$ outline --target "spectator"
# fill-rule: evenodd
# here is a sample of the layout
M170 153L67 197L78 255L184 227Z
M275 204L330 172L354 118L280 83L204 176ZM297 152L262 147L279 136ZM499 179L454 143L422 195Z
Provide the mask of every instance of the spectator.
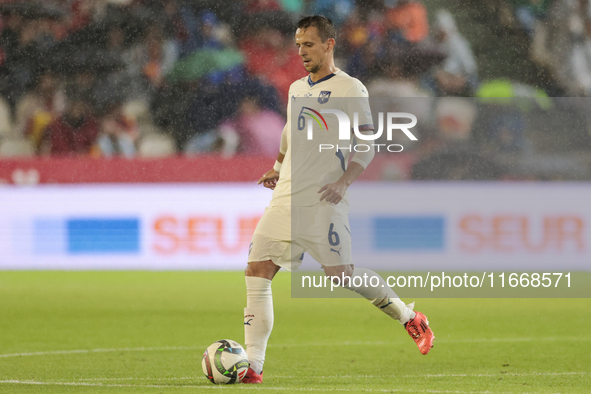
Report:
M530 37L533 37L538 21L545 19L549 7L554 0L511 0L515 7L515 14L519 22L523 28Z
M275 112L279 112L277 91L270 85L265 83L265 79L254 78L245 73L236 71L237 72L227 74L222 82L216 84L209 80L202 80L197 91L193 92L191 100L185 112L185 123L177 119L172 121L172 130L178 145L179 149L185 145L186 141L196 135L214 130L223 122L230 118L239 110L240 104L245 97L256 97L259 105ZM166 113L176 111L172 109Z
M102 155L107 157L122 156L129 158L135 156L136 150L136 142L139 136L139 130L135 121L126 117L122 111L122 107L120 102L113 102L109 104L105 113L100 121L100 135L98 139L98 146Z
M145 43L146 61L143 70L143 75L147 78L151 85L158 86L162 83L163 77L171 70L179 55L176 43L172 40L165 39L162 31L157 27L151 27L147 30Z
M276 29L264 26L258 29L255 34L246 38L240 43L241 49L246 57L246 67L249 73L263 77L269 81L277 89L280 98L283 103L287 103L289 88L294 81L307 75L293 42L293 38L286 38Z
M437 126L439 133L443 140L450 143L455 147L472 145L473 141L473 127L478 113L476 105L470 98L450 97L444 97L438 99L435 106L435 110Z
M347 49L347 51L354 52L365 46L370 39L370 32L368 28L368 21L364 20L358 11L354 10L345 22L338 38L341 38Z
M488 126L488 140L498 151L503 153L518 152L531 152L532 148L530 142L525 138L526 120L522 113L517 110L506 109L497 115Z
M429 27L426 8L421 2L413 0L390 0L386 2L390 6L386 14L386 24L391 36L396 39L405 41L412 44L416 44L421 42L427 38L429 33Z
M178 56L178 47L173 40L166 40L160 27L156 25L149 26L145 31L141 42L133 43L122 27L114 24L108 31L105 49L107 54L115 61L119 62L113 70L100 77L102 86L108 87L109 91L117 91L124 101L140 100L145 102L149 102L154 91L163 81L164 76L172 67Z
M7 137L11 137L12 127L12 122L10 109L8 103L0 96L0 142Z
M84 101L77 97L74 97L67 107L66 112L60 117L50 124L48 131L50 143L50 155L74 155L87 156L94 153L95 145L99 132L99 128L90 110L90 106Z
M201 28L203 39L203 48L218 49L224 49L224 44L223 42L225 33L223 28L220 25L219 21L217 17L213 12L209 11L205 11L200 14Z
M4 92L10 103L13 108L18 100L32 87L37 73L37 69L42 58L42 46L37 42L38 36L37 22L33 19L24 19L21 25L15 25L20 29L14 32L7 31L5 37L9 40L6 44L5 49L5 60L3 64L1 74L4 74Z
M346 70L349 74L361 79L371 78L371 76L380 73L381 69L388 62L384 58L385 50L388 46L385 40L385 34L382 24L382 18L377 19L375 15L365 15L358 11L354 11L350 16L346 22L342 30L341 41L344 47L343 49L349 54L349 59Z
M46 127L63 113L66 105L66 100L64 92L58 86L58 79L51 71L45 71L40 74L37 80L37 85L35 89L24 96L18 103L16 109L16 123L15 130L18 135L28 137L37 151L40 149Z
M81 0L75 0L71 2L71 6L70 13L71 13L70 30L74 32L81 30L88 26L92 20L93 14L93 2L89 1Z
M66 85L66 91L71 92L91 106L90 109L95 113L101 105L101 95L97 94L105 84L101 84L96 72L93 70L85 66L72 75L71 73Z
M234 118L222 124L219 129L221 137L226 141L240 141L239 145L226 143L223 151L227 156L238 152L253 155L269 157L275 157L278 151L281 137L281 133L285 125L285 120L277 113L261 107L256 97L246 97L240 103L238 112Z
M310 3L309 10L310 14L328 15L336 26L340 26L344 21L348 19L351 14L354 10L355 5L353 0L315 0Z
M451 95L460 96L472 96L476 90L478 83L477 65L469 43L459 32L453 17L447 10L439 10L437 14L437 21L435 35L435 41L439 44L446 55L446 58L441 66L434 68L432 78L429 83L431 88L436 96L447 96Z
M204 43L200 28L200 22L189 5L181 5L175 0L163 0L164 6L163 13L168 20L168 24L172 31L172 35L179 44L179 56L184 57L192 53L203 46Z
M573 45L571 55L571 64L575 80L581 90L583 90L586 96L591 96L591 10L587 1L580 1L579 7L574 9L571 18L570 28L573 38Z
M14 51L18 45L19 33L23 26L25 21L24 17L21 14L13 12L7 12L1 15L2 19L2 31L0 35L0 42L5 56L10 53Z
M255 14L267 12L281 11L282 7L279 0L247 0L247 5L245 9L247 13L251 14Z
M121 91L125 92L127 98L132 99L143 96L145 91L145 87L140 75L141 67L138 45L128 45L125 32L120 25L113 25L106 33L105 51L112 57L121 59L124 65L121 69L111 73L106 78L106 84Z
M533 61L547 68L563 94L567 96L580 96L589 95L591 91L591 57L588 43L591 30L590 12L588 0L558 0L551 3L546 14L546 19L536 30L534 38L531 44L530 55Z
M376 78L372 80L368 86L370 97L399 97L403 98L424 97L430 97L427 91L422 90L419 84L419 78L417 74L412 71L412 69L405 64L405 60L403 56L392 56L386 59L387 64L382 74Z
M420 87L418 74L414 72L410 64L403 55L393 55L386 59L387 65L382 75L372 80L368 85L368 89L370 97L378 97L380 98L372 101L372 113L385 112L408 112L414 114L418 120L417 129L422 131L425 125L430 124L433 111L433 99L428 92L424 90Z
M292 12L290 13L300 14L303 12L304 6L304 0L281 0L281 3L285 11Z

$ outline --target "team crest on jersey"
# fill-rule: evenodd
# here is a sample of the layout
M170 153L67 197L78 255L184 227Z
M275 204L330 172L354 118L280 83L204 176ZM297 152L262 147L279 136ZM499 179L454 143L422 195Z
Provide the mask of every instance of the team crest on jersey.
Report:
M327 103L329 99L331 94L331 91L321 91L319 96L318 98L318 102L321 104Z

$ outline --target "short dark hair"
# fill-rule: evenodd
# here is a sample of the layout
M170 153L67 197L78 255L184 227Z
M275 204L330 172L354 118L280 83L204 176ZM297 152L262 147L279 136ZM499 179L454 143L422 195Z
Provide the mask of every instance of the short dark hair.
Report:
M304 30L310 27L316 27L317 30L322 42L326 42L327 39L331 38L336 39L336 30L332 21L328 18L324 16L320 15L314 15L312 16L307 16L303 18L298 22L297 27L298 29L302 29Z

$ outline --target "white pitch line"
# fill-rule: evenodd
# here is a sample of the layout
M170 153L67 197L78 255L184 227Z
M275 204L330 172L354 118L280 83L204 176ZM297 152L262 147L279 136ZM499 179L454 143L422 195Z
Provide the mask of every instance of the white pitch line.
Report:
M4 354L0 354L0 358L15 357L38 356L50 355L71 354L105 353L108 352L124 352L147 351L177 350L190 350L206 348L207 346L176 346L154 347L120 348L109 348L87 349L59 350L51 351L31 352Z
M165 385L139 385L117 384L88 383L82 382L46 382L32 381L10 380L0 380L0 384L11 384L34 385L52 385L75 386L85 386L108 387L143 387L166 388L176 387L175 386Z
M539 341L543 342L562 341L591 341L591 337L576 338L570 337L543 337L539 338L531 337L527 338L523 337L521 338L483 338L461 339L443 339L437 340L437 338L435 343L480 343L513 342L532 342Z
M591 374L591 372L537 372L529 373L509 372L499 373L495 374L433 374L411 375L331 375L323 376L307 375L307 377L319 379L344 378L385 378L389 377L400 378L427 378L450 377L492 377L515 376L539 376L582 375L586 375ZM297 379L302 377L297 376L281 375L270 375L273 378Z
M121 380L127 380L160 381L183 380L195 380L203 378L199 377L191 376L193 377L176 377L160 378L138 377L131 377L109 378L102 377L100 378L82 378L76 380L78 381L98 381ZM51 381L60 382L60 380L55 380L49 380Z
M0 358L36 356L54 355L75 354L105 353L110 352L127 352L150 351L183 350L189 350L204 349L209 345L201 346L178 346L123 348L78 349L14 353L4 354L0 354ZM553 337L531 338L522 337L524 338L482 338L450 340L442 339L436 340L435 344L458 343L486 343L509 342L531 342L538 341L542 342L561 341L590 341L591 337L576 338L564 337ZM333 343L333 345L346 346L363 346L386 345L391 345L393 342L379 341L344 341L346 342ZM280 344L274 343L269 344L268 347L272 348L293 347L313 347L326 345L326 343L321 343Z
M223 385L166 385L157 385L149 384L143 385L121 384L88 383L82 382L48 382L32 381L10 380L0 380L0 384L42 385L80 386L95 387L115 387L120 388L124 387L131 388L176 388L174 389L185 388L214 389L224 389ZM344 392L358 392L360 389L334 388L328 389L322 388L310 387L304 388L284 387L241 385L240 390L261 390L284 391L298 391L329 392L333 391ZM362 392L384 392L388 393L395 392L415 392L439 394L495 394L494 392L488 391L458 391L424 390L388 389L379 389L363 388Z
M591 372L535 372L531 373L505 372L507 373L487 374L432 374L410 375L328 375L324 376L312 375L306 375L307 378L322 379L370 378L387 378L391 377L396 378L428 378L451 377L491 377L514 376L550 376L573 375L586 375L591 374ZM91 378L77 379L80 381L91 381L128 380L151 381L197 380L200 377L177 377L161 378L131 377L123 377L121 378ZM287 379L300 379L302 376L276 375L270 375L270 378Z

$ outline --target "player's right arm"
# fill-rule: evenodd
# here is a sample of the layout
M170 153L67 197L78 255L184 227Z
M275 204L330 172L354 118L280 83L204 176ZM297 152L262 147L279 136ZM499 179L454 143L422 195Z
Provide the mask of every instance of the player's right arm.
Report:
M262 183L264 187L274 190L276 185L279 178L280 169L287 151L287 123L282 132L281 140L280 151L277 157L276 162L273 168L262 176L259 180L257 184L261 184Z

